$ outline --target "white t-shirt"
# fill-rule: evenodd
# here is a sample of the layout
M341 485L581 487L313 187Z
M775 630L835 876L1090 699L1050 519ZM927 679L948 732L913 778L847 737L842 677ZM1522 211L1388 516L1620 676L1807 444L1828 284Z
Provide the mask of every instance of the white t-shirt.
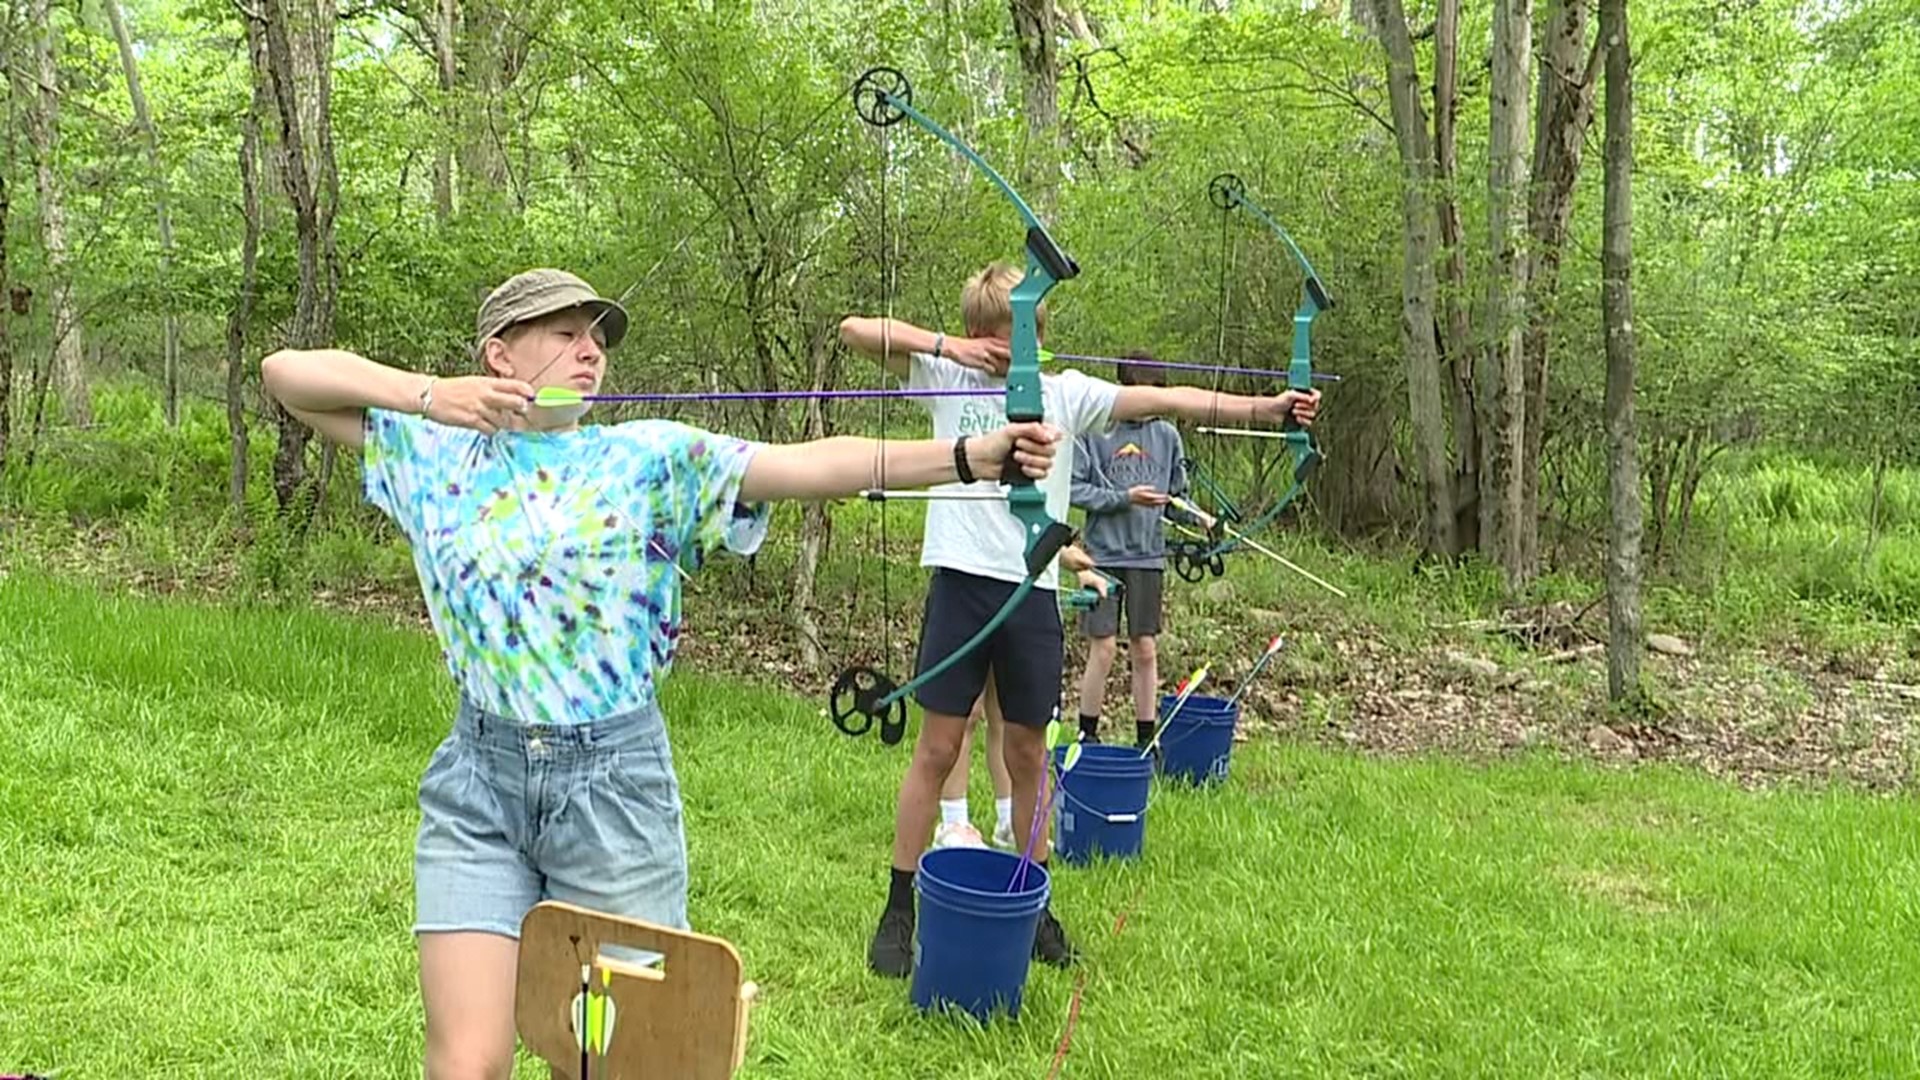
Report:
M934 499L927 503L921 566L945 568L1016 583L1025 577L1025 532L1004 501L972 499ZM1070 370L1041 376L1044 421L1066 432L1047 477L1036 485L1045 493L1047 510L1057 520L1066 522L1070 506L1074 435L1106 431L1119 386ZM931 415L935 439L988 435L1007 424L1004 392L977 396L919 398ZM1003 391L1006 380L926 353L911 356L910 389L990 388ZM936 486L932 491L1005 491L997 481L979 480L971 485L952 483ZM1056 589L1058 577L1056 559L1035 582L1037 588Z

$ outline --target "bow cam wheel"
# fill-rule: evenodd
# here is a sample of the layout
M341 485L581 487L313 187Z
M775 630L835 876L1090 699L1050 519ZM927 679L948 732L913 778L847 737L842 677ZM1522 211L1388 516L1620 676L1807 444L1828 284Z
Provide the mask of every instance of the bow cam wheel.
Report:
M865 734L878 721L881 741L887 745L897 744L904 735L907 720L905 699L880 704L896 691L896 685L890 677L873 667L848 667L836 680L830 692L829 712L836 726L845 734L856 737Z
M852 92L857 112L867 123L879 127L887 127L900 121L906 114L899 106L912 104L912 89L904 74L895 68L881 66L870 69L857 79Z

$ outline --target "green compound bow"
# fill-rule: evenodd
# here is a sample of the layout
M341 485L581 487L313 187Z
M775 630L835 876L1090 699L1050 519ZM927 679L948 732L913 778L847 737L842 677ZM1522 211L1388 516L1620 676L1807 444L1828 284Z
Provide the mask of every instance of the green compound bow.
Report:
M1041 302L1056 283L1077 277L1080 267L1063 251L1018 192L969 146L912 105L912 88L900 70L876 66L857 79L852 94L857 112L866 123L884 128L907 118L961 154L1008 198L1025 224L1026 274L1010 293L1013 322L1005 390L1005 413L1009 424L1044 420L1036 313ZM1021 524L1025 533L1024 577L1000 609L968 641L901 686L873 666L853 666L842 671L829 692L829 711L836 725L849 735L861 735L878 723L882 742L891 745L904 738L907 698L986 641L1021 603L1072 536L1072 529L1049 514L1045 495L1010 457L1002 475L1008 510Z

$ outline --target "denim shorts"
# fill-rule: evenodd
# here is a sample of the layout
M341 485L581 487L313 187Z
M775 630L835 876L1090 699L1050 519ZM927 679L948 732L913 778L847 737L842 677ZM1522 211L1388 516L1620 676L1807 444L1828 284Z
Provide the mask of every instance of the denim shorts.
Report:
M685 930L688 880L681 799L664 722L656 707L578 725L530 725L491 715L463 701L451 732L430 758L418 790L421 818L415 853L416 931L486 931L518 939L523 917L542 899L556 899L598 911Z

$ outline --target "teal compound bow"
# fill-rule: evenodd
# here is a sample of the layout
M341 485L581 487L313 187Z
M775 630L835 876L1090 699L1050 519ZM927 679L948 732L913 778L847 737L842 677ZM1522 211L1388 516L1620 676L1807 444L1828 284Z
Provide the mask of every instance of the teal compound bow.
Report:
M1248 536L1270 525L1303 491L1306 483L1324 457L1312 434L1289 415L1284 421L1281 434L1293 456L1292 481L1287 490L1253 522L1242 525L1242 514L1205 470L1187 462L1196 484L1212 494L1223 522L1233 526L1234 537L1207 542L1176 542L1171 551L1175 572L1186 581L1199 581L1209 573L1219 576L1225 572L1223 556L1240 549ZM1303 272L1302 296L1293 319L1292 354L1287 370L1288 389L1309 392L1317 375L1311 363L1311 327L1317 315L1334 307L1333 298L1305 255L1278 221L1246 193L1244 183L1233 173L1220 173L1209 182L1208 201L1225 214L1242 208L1279 236Z
M1044 420L1036 309L1056 283L1077 277L1079 269L1013 187L969 146L912 105L912 88L903 73L891 67L875 67L861 75L851 93L859 117L870 125L885 129L907 118L963 156L1010 201L1025 225L1026 273L1010 294L1013 322L1005 387L1005 414L1009 424ZM907 697L985 642L1025 599L1073 534L1069 527L1049 514L1045 495L1012 460L1011 452L1002 474L1007 507L1024 531L1024 577L1009 598L969 640L902 685L872 666L851 666L842 671L829 692L829 712L837 727L849 735L859 736L878 724L881 741L891 746L905 737Z

